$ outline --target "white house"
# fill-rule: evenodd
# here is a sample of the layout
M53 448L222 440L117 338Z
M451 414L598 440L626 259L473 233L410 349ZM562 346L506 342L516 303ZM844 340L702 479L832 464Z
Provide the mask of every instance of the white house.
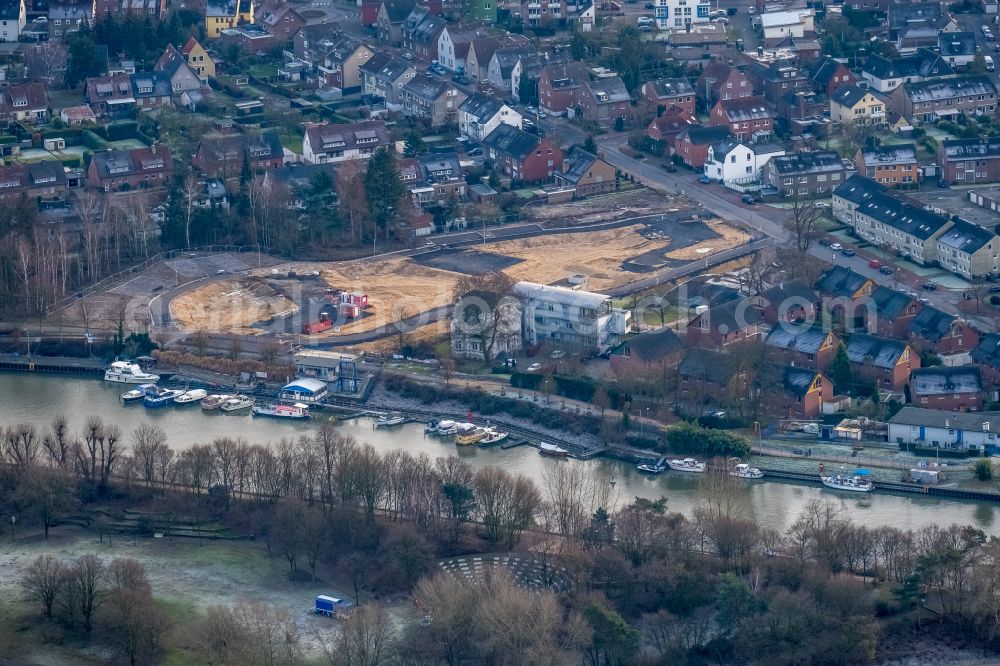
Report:
M759 181L760 171L770 158L786 153L781 147L765 144L751 147L734 139L726 139L709 146L707 159L705 165L705 174L711 178L718 180L725 184L742 184Z
M906 406L888 421L888 439L890 443L918 446L922 448L937 448L980 451L987 446L996 446L1000 437L1000 412L954 412Z
M793 10L765 13L760 16L760 22L766 43L770 40L777 41L788 38L802 38L815 32L814 21L814 10L799 9Z
M489 63L488 70L488 81L496 90L511 91L514 85L513 81L519 81L522 65L522 60L530 55L531 51L526 47L496 48Z
M686 30L688 25L705 24L709 22L710 3L685 0L655 0L654 19L659 30Z
M521 299L523 306L522 332L527 345L548 344L579 351L585 354L601 354L621 342L625 335L631 331L631 311L611 307L611 297L603 294L526 282L517 282L513 288L514 294Z
M389 135L383 120L368 120L349 124L319 124L306 127L303 142L303 160L308 163L315 164L342 162L350 160L367 159L381 147L389 145Z
M521 129L522 115L511 107L491 97L478 93L474 93L459 106L458 123L460 135L481 143L499 124L507 124Z
M450 71L457 72L464 72L466 67L466 60L472 40L477 36L475 31L458 28L454 26L446 26L439 35L437 51L439 64Z
M26 25L26 9L24 0L4 0L0 5L0 42L17 42Z

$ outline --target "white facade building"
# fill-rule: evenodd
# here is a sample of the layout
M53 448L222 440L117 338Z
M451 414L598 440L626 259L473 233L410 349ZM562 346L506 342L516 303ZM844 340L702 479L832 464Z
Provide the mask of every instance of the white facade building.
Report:
M568 288L524 282L514 284L513 293L523 301L523 319L522 332L527 345L550 344L595 354L604 353L620 342L631 329L631 311L611 307L611 299L607 295Z
M801 38L814 33L814 10L799 9L786 11L766 13L760 16L760 22L763 32L765 41L772 40L776 41L787 38Z
M705 164L705 174L712 179L718 180L725 184L741 184L759 180L761 170L770 158L785 154L784 150L776 146L763 145L751 147L741 142L733 140L725 140L716 144L709 146L707 160Z
M906 406L890 419L888 425L888 441L893 444L900 444L918 446L922 448L937 448L980 451L989 446L997 446L1000 441L1000 412L954 412Z
M710 3L693 0L656 0L656 5L654 9L654 19L659 30L684 31L688 25L709 23Z
M522 129L522 115L513 108L493 98L478 93L474 94L464 101L459 108L458 121L460 135L481 143L499 124L506 124Z

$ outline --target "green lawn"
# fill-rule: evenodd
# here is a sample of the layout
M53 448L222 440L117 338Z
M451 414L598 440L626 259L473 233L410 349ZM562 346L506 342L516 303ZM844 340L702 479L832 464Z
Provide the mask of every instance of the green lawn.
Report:
M271 64L258 64L250 66L249 70L250 74L256 78L261 79L265 79L277 76L278 74L278 66Z
M297 154L302 154L303 150L303 135L299 134L282 134L280 138L283 147Z

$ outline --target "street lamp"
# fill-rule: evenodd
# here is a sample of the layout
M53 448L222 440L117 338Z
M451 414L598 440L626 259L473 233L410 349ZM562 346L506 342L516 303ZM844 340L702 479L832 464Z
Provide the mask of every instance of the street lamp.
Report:
M14 537L16 521L16 517L17 516L13 515L10 517L11 531L11 542L15 541L14 540Z

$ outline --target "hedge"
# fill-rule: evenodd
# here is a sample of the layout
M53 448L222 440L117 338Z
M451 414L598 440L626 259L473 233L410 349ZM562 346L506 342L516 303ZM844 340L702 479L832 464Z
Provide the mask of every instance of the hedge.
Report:
M587 402L591 401L597 389L596 383L588 378L573 377L553 374L555 394L572 399ZM537 373L516 372L511 375L511 385L515 388L530 390L541 390L544 376Z
M678 453L683 453L708 457L730 457L745 458L751 451L751 446L749 441L743 437L726 431L705 429L689 423L681 423L668 428L665 433L665 442L668 450Z
M85 130L82 134L82 141L84 146L94 151L98 151L103 149L108 145L106 141L100 137L97 133L91 130Z

